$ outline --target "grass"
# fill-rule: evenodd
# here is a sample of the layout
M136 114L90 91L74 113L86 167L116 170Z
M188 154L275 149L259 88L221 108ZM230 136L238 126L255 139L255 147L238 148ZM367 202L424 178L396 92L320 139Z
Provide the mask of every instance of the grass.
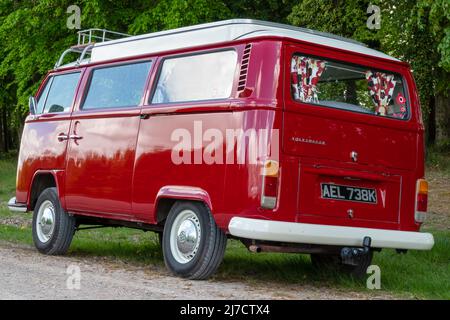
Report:
M385 250L375 254L373 263L381 267L381 291L374 292L366 289L365 282L342 275L332 270L318 271L313 268L307 255L266 253L252 254L237 240L229 240L224 262L213 279L223 281L237 280L253 283L273 282L280 285L296 284L355 291L371 294L393 294L401 297L425 299L450 299L450 230L431 230L437 241L432 251L411 251L404 255L397 254L392 250ZM163 258L156 235L150 232L121 228L106 228L78 232L75 236L69 254L70 256L100 258L143 267L164 270ZM14 193L15 165L11 159L0 159L0 241L32 245L31 230L29 226L21 227L1 224L1 219L15 217L16 215L8 212L5 201ZM31 215L27 214L20 219L31 219Z
M11 217L13 214L8 210L6 205L8 200L15 194L16 167L16 161L14 155L3 155L0 159L0 217Z

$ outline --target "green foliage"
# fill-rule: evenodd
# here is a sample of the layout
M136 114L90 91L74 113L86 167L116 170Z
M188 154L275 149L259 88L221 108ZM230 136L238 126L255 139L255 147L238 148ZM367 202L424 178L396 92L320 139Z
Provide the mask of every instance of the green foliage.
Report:
M7 107L18 116L15 123L12 118L10 125L19 126L24 116L28 111L28 96L34 94L47 71L51 69L61 53L70 46L76 43L76 30L67 29L66 23L69 16L66 9L71 5L79 5L82 13L82 28L102 28L134 34L144 33L237 17L248 17L268 20L283 21L291 9L294 1L290 0L252 0L248 1L190 0L125 0L121 1L103 0L26 0L22 1L0 0L0 54L3 58L0 62L0 108Z
M366 23L368 16L366 12L369 5L378 3L379 1L362 0L348 1L312 0L299 1L293 8L291 13L288 17L288 20L291 24L348 37L368 44L375 49L379 48L379 40L380 35L378 32L368 29Z
M434 97L439 94L446 94L450 89L450 0L387 0L369 1L361 0L353 1L337 0L333 1L325 0L303 0L293 7L292 12L288 17L288 21L292 24L332 33L352 38L368 44L372 48L379 49L409 63L412 68L419 92L423 112L426 119L434 103ZM381 10L381 30L368 30L366 23L369 16L366 11L370 4L378 5Z
M231 18L233 13L226 7L222 1L196 0L187 1L181 0L162 0L154 8L149 8L142 13L137 15L134 21L130 26L129 30L131 34L136 34L152 32L197 24L205 22L209 22Z
M66 25L69 14L66 9L71 5L79 5L82 13L82 28L104 28L134 34L150 32L230 18L252 18L287 23L333 33L361 41L373 48L382 50L410 63L418 86L422 104L426 115L434 96L450 91L450 0L357 0L353 1L341 0L139 0L26 0L20 1L0 0L0 87L0 111L7 110L8 121L7 126L19 128L27 111L28 96L35 93L47 70L51 69L63 50L76 43L76 30L69 30ZM370 14L366 12L369 4L378 5L382 10L380 30L368 30L366 23Z
M430 109L430 99L436 95L450 89L450 0L420 0L415 2L408 0L388 0L384 2L382 26L381 32L386 35L382 40L382 45L385 51L407 62L411 65L420 95L422 108L426 117Z

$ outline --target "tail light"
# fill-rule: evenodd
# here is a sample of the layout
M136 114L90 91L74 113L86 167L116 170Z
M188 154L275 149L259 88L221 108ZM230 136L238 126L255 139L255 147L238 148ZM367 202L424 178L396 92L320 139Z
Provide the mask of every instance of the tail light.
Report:
M261 176L262 174L262 186L261 203L261 207L267 209L274 209L277 204L278 189L279 171L279 163L274 160L266 160L263 166Z
M416 188L416 192L415 221L418 223L422 223L425 221L427 209L428 195L428 182L424 179L418 179L417 182Z

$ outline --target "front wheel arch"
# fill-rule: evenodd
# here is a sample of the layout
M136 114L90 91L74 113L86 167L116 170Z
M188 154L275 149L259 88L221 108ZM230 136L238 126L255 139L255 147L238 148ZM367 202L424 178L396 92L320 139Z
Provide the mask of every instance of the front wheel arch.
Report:
M56 188L57 186L56 180L53 174L49 172L37 172L33 177L30 188L29 192L28 207L30 210L34 210L38 198L43 191L48 188Z

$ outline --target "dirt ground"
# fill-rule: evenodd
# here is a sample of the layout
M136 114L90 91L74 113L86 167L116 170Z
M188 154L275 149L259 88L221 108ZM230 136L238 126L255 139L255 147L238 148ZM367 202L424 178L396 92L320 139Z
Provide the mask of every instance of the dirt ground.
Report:
M231 300L238 299L262 300L267 299L393 299L387 294L380 295L358 292L340 291L336 289L315 287L302 285L283 285L274 283L256 284L249 284L240 282L204 281L193 281L181 279L162 271L156 271L129 265L123 266L117 263L70 257L56 257L41 255L34 249L30 247L0 243L0 299L196 299L200 300L221 299ZM69 265L80 270L79 290L76 286L77 282L70 278L74 273L67 274ZM77 269L69 269L72 272Z
M394 299L391 295L342 290L301 285L291 285L272 283L258 283L226 282L214 280L204 281L190 281L177 278L162 270L156 270L100 259L72 257L53 257L41 255L32 247L7 243L0 243L0 299L197 299L201 300L214 299ZM426 228L445 230L450 229L450 178L431 170L427 176L430 185ZM67 268L72 265L79 267L81 272L80 289L67 289ZM29 217L15 216L1 219L0 223L22 227L30 226Z
M426 222L424 226L430 228L441 230L450 230L450 177L442 174L441 172L435 171L430 171L426 173L429 184L428 213Z

